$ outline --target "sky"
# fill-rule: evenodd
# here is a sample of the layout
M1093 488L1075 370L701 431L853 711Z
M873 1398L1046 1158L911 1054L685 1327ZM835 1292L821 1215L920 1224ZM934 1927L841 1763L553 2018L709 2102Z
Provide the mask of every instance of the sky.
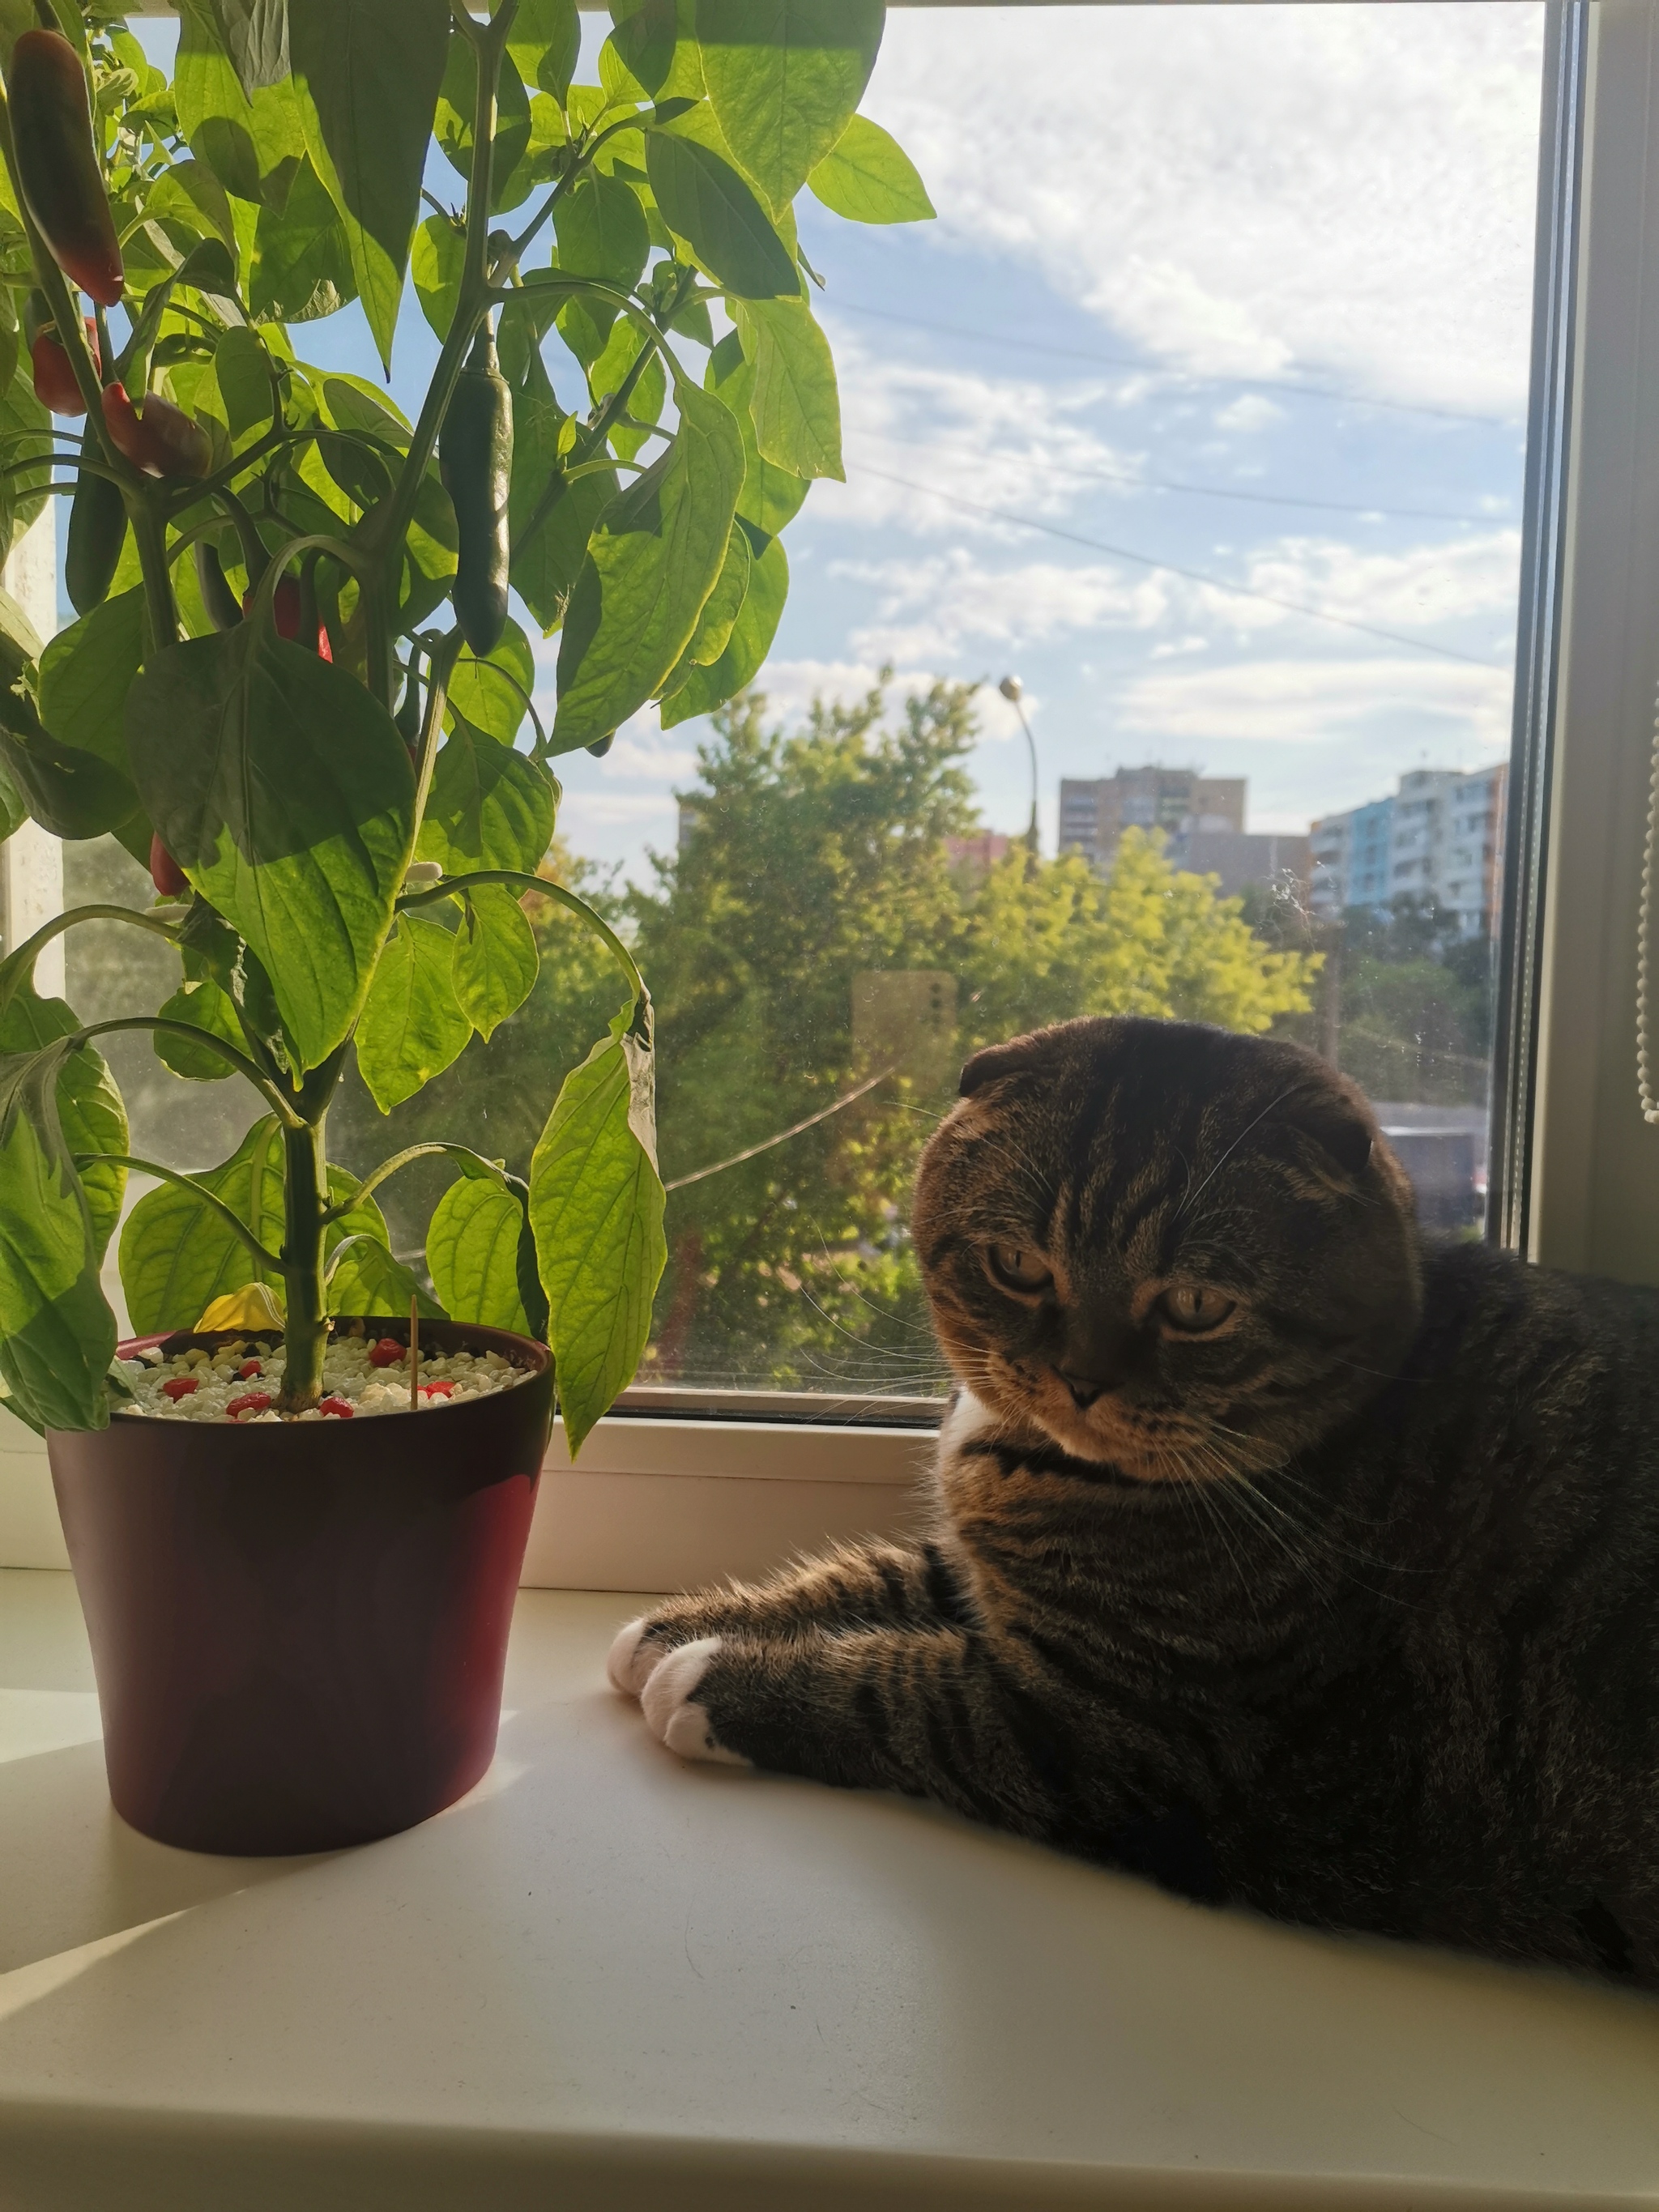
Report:
M802 195L801 243L828 283L815 301L840 370L848 482L818 483L786 535L793 588L762 687L781 719L821 696L857 696L890 663L898 691L943 677L978 683L982 738L972 763L989 826L1022 830L1031 798L1027 753L996 680L1018 673L1038 750L1043 846L1054 850L1059 781L1154 760L1249 779L1249 828L1286 831L1389 790L1405 769L1483 765L1507 752L1519 546L1542 24L1538 1L1379 5L894 9L864 106L917 162L939 220L881 229L848 224ZM563 833L576 851L635 874L675 839L674 790L694 781L699 723L662 732L653 708L627 725L605 760L562 760ZM358 308L296 332L303 358L378 374ZM400 325L392 390L412 413L436 350L410 296ZM557 637L538 647L549 709ZM171 46L171 26L144 25L152 50Z

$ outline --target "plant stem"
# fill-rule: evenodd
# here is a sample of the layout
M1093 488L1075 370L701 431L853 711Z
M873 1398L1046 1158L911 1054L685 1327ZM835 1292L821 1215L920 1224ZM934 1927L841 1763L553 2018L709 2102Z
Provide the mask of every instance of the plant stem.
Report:
M217 1215L262 1267L275 1272L281 1265L278 1255L271 1254L227 1204L191 1176L149 1160L133 1156L95 1152L74 1155L78 1170L100 1164L122 1166L132 1171L146 1173L183 1189Z
M328 1327L324 1258L324 1229L327 1195L323 1115L313 1122L284 1129L284 1234L281 1261L286 1294L284 1383L280 1402L283 1411L301 1411L315 1405L320 1397Z
M127 495L128 507L142 571L152 657L178 642L179 623L167 552L165 520L147 499Z

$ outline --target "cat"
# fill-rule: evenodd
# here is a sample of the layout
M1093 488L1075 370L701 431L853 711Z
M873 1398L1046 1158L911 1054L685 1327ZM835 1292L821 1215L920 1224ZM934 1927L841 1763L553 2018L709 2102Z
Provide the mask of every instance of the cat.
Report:
M1556 1274L1477 1243L1419 1237L1410 1186L1356 1086L1297 1045L1174 1022L1107 1017L1070 1022L976 1054L919 1165L912 1229L939 1343L960 1384L943 1425L925 1537L849 1545L765 1583L668 1600L619 1633L609 1674L680 1754L931 1797L973 1818L1154 1879L1188 1896L1329 1929L1360 1929L1659 1984L1659 1292Z

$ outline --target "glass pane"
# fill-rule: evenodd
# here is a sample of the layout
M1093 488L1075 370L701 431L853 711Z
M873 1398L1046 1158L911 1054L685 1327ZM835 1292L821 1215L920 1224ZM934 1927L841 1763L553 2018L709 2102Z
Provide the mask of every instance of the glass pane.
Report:
M715 719L663 731L653 709L624 727L605 757L561 760L565 797L550 866L631 934L659 1005L660 1133L670 1251L642 1385L906 1399L943 1388L904 1223L915 1156L974 1046L1080 1012L1154 1012L1295 1035L1336 1060L1370 1092L1435 1223L1473 1231L1483 1184L1492 969L1516 601L1543 9L1533 0L1475 7L1413 6L927 8L892 11L866 108L913 156L936 221L852 227L802 194L797 215L840 373L848 481L818 483L787 535L793 588L775 648L750 696ZM525 1011L387 1118L352 1078L332 1120L331 1151L356 1168L440 1132L525 1169L559 1079L600 1035L621 994L605 957L555 915L536 915L542 975ZM139 1150L189 1166L224 1157L252 1110L234 1085L184 1085L135 1044L122 1064ZM413 1260L447 1170L419 1167L382 1193L398 1249ZM356 309L307 328L307 357L378 375ZM92 936L71 948L70 998L90 1017L128 988ZM411 301L399 329L393 395L417 404L434 346ZM126 857L100 847L76 859L82 895L143 895ZM541 707L551 707L557 636L537 644ZM603 23L585 18L588 77Z

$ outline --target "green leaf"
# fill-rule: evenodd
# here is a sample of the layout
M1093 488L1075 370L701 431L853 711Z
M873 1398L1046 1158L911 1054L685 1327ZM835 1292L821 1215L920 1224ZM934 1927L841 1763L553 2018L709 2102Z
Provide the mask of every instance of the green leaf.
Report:
M762 458L804 479L824 477L844 481L838 393L833 362L826 338L804 301L739 303L734 311L745 356L754 365L753 413L757 446Z
M753 417L754 368L744 356L741 338L736 331L728 332L714 349L705 374L706 387L715 392L732 412L738 423L744 450L744 480L738 501L737 513L767 536L776 536L798 513L810 489L810 483L763 459L758 451Z
M42 1427L100 1429L109 1419L104 1379L117 1342L115 1321L100 1288L98 1253L87 1195L73 1164L71 1143L59 1117L58 1085L67 1050L60 1045L0 1059L0 1373L19 1408Z
M432 921L408 914L398 915L381 954L356 1034L359 1071L378 1107L386 1114L453 1062L470 1040L472 1027L457 1001L451 977L453 940L450 933Z
M213 981L186 981L158 1011L162 1018L190 1024L246 1053L246 1042L230 997ZM234 1072L226 1060L210 1048L167 1033L157 1032L152 1041L156 1055L176 1076L193 1081L222 1080Z
M684 383L677 390L681 426L671 446L609 508L593 538L567 616L558 665L559 700L552 741L558 750L588 744L610 735L654 694L684 651L721 569L743 473L742 440L734 418L720 400Z
M618 0L612 11L616 27L599 51L599 72L603 88L619 106L653 104L660 115L671 101L695 102L702 97L704 86L689 0Z
M665 729L713 710L738 693L758 674L771 648L787 597L788 579L787 559L781 541L772 538L752 562L747 592L724 652L710 665L695 668L686 681L662 704L661 722Z
M453 935L452 978L456 1000L474 1029L488 1042L498 1025L522 1005L535 985L539 968L539 954L534 933L516 897L506 885L483 885L465 896L462 922Z
M684 659L699 666L715 661L726 649L748 589L752 556L749 537L740 523L734 521L720 576L706 604Z
M309 157L343 217L354 276L383 362L389 373L393 334L448 43L450 12L444 0L289 0L289 33L292 70Z
M722 286L743 297L757 300L798 296L800 286L795 264L768 215L739 173L709 148L669 131L655 131L647 140L647 167L653 195L669 229L687 242L700 264Z
M515 392L513 470L509 497L509 528L513 547L509 581L547 635L562 621L565 601L580 574L593 526L617 491L617 476L609 469L575 479L548 503L546 496L557 475L559 435L567 417L558 405L539 354L531 354L523 386Z
M417 846L418 858L439 861L450 874L489 867L534 872L551 844L559 788L550 772L524 753L501 744L459 716L439 754Z
M537 676L533 654L520 625L509 618L501 640L484 661L465 653L452 672L447 695L451 708L463 719L505 745L512 745L526 711L523 694L532 693Z
M348 1033L366 997L411 852L415 790L408 753L391 717L356 679L297 644L277 638L271 623L256 615L225 635L189 641L157 655L133 684L127 706L127 743L141 798L164 843L198 889L243 937L269 975L284 1030L307 1067L317 1065Z
M254 314L293 322L320 319L334 313L358 295L346 228L325 185L308 161L301 161L281 211L264 205L258 219L249 286L249 304Z
M139 802L131 781L89 750L60 743L44 731L27 697L12 690L0 694L0 763L34 820L52 835L69 841L86 840L113 831L133 814Z
M30 817L21 794L3 763L0 761L0 842L14 835Z
M648 355L628 399L626 414L644 425L659 421L666 395L666 380L659 352L630 320L618 317L605 349L588 368L589 390L596 404L620 387L643 349ZM610 443L623 459L633 459L651 434L647 429L635 429L619 419L610 429Z
M885 13L882 0L696 0L696 27L709 99L733 156L774 210L781 210L840 139L865 90L879 47Z
M287 14L283 0L214 0L227 49L243 88L252 96L261 88L276 84L288 75L290 64Z
M653 1053L624 1029L633 1009L625 1007L605 1039L567 1077L532 1160L529 1208L542 1283L549 1303L549 1340L554 1353L561 1410L573 1458L590 1430L633 1376L649 1333L652 1302L667 1255L662 1224L665 1199L656 1166Z
M271 358L256 331L246 325L228 330L217 343L214 361L215 379L225 408L225 418L234 447L238 448L270 428L278 401L274 390Z
M639 197L627 182L615 176L589 175L558 202L554 212L559 271L605 283L626 293L639 280L649 252L649 234ZM589 313L604 315L608 331L610 312L597 303L588 303Z
M447 337L458 302L465 258L465 234L447 216L434 215L423 222L415 234L411 255L411 274L420 305L430 326L441 339Z
M472 44L463 33L452 33L434 125L439 145L453 169L471 181L477 83L476 61ZM501 212L518 204L528 191L528 179L514 175L529 142L532 126L529 104L523 83L509 56L504 57L497 76L497 118L493 145L491 212Z
M128 1150L128 1124L124 1103L104 1059L92 1046L83 1046L64 1060L58 1085L57 1103L61 1127L71 1154L123 1154ZM39 1051L77 1030L81 1023L64 1000L40 998L28 981L19 978L6 993L0 1018L0 1054ZM119 1217L127 1177L125 1167L99 1163L79 1170L87 1200L94 1248L100 1260Z
M437 1319L448 1318L445 1307L426 1291L412 1272L396 1258L381 1238L366 1233L341 1243L328 1278L328 1303L331 1314L344 1316L408 1316L412 1299L422 1316Z
M820 161L807 179L810 190L821 203L846 219L870 224L890 224L933 219L936 214L918 173L897 143L882 128L866 118L854 114L832 150Z
M427 1231L426 1260L436 1291L452 1318L528 1334L532 1332L520 1287L519 1252L526 1225L525 1206L502 1179L462 1176L451 1185L434 1209Z
M534 84L561 100L567 93L579 57L580 33L575 0L520 0L507 38L507 52L525 85Z
M124 725L126 696L143 661L145 641L144 592L140 586L106 599L54 637L46 647L40 660L40 719L56 740L96 756L126 781L131 781Z
M174 87L177 120L194 154L211 168L227 191L250 203L267 199L280 208L305 149L297 109L286 82L273 82L257 88L250 100L223 43L213 0L179 0L180 28Z
M190 1190L165 1182L139 1200L122 1228L118 1267L134 1333L142 1335L192 1327L212 1300L258 1280L280 1291L281 1275L261 1267L221 1217ZM228 1160L190 1179L221 1200L269 1250L279 1251L283 1237L283 1174L280 1133L273 1115L255 1122ZM325 1232L325 1250L331 1254L346 1237L368 1234L386 1241L386 1223L373 1199L362 1200ZM327 1176L331 1203L340 1203L355 1186L356 1179L331 1166Z
M213 171L204 163L192 160L175 163L154 184L144 204L147 216L171 226L176 222L199 236L213 235L230 248L235 246L234 227L224 189Z

